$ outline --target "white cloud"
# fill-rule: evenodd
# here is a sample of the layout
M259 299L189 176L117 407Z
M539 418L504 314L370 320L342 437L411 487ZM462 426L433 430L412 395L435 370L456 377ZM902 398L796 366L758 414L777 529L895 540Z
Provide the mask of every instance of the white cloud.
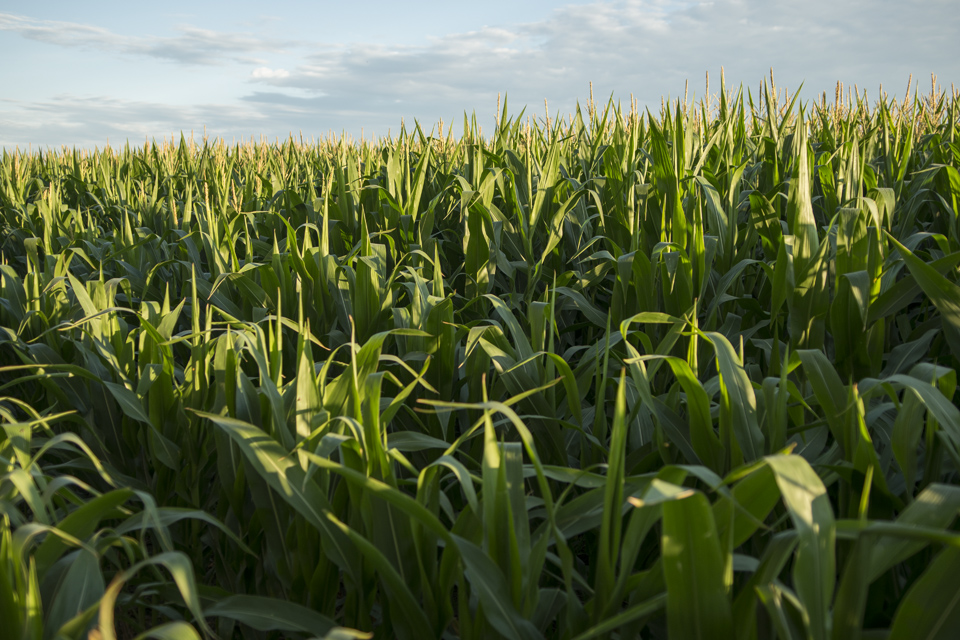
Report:
M251 76L253 79L260 80L273 80L286 78L290 76L290 72L281 68L273 69L266 67L258 67L252 71Z
M104 28L80 23L35 19L14 14L0 13L0 30L13 32L32 40L64 47L101 50L116 54L139 55L170 60L182 63L203 65L216 63L225 60L232 60L249 63L255 61L254 53L277 52L282 50L281 43L255 36L249 33L226 33L189 26L180 26L176 36L134 36L118 34Z

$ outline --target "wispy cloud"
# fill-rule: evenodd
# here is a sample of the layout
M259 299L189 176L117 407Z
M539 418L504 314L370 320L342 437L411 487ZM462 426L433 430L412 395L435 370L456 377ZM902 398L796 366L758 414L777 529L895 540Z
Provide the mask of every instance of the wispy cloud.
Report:
M273 69L266 67L258 67L252 71L251 76L254 80L273 80L288 78L290 75L289 71L281 68Z
M198 65L213 64L227 60L249 63L257 63L256 54L281 51L283 47L280 42L262 38L250 33L228 33L188 26L178 27L176 36L134 36L115 33L105 28L81 23L34 19L19 15L0 13L0 30L16 33L25 38L57 46L98 50L129 55L139 55Z

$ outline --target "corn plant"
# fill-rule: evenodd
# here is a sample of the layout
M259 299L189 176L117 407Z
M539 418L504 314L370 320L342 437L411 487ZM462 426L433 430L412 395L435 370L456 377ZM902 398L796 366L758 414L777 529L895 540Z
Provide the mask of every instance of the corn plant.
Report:
M402 127L399 136L358 143L347 138L235 144L182 137L133 149L3 151L0 174L0 614L10 638L709 638L953 638L960 626L960 419L956 391L960 351L959 100L938 87L902 100L838 93L834 102L789 99L770 80L758 93L726 87L698 104L677 101L654 113L610 102L567 115L512 116L505 103L487 137L475 117L465 117L461 134Z

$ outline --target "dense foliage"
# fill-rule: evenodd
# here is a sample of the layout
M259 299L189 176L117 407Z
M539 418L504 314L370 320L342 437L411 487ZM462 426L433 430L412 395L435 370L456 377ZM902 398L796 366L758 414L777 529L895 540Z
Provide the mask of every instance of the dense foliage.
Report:
M943 638L960 628L960 414L955 401L960 348L960 123L960 100L937 90L904 102L855 96L803 104L764 84L759 97L723 90L713 104L674 104L653 115L610 105L563 118L510 118L505 105L491 137L466 118L461 137L404 130L397 139L238 144L184 140L123 149L4 152L0 172L0 609L6 639L157 637L744 638Z

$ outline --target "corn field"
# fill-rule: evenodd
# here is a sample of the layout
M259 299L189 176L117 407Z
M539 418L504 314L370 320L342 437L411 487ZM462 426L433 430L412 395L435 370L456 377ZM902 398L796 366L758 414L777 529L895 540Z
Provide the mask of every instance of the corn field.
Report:
M511 115L505 102L491 132L465 116L462 131L403 127L399 135L359 143L344 137L270 143L179 140L98 150L4 151L0 170L0 636L15 640L244 638L767 639L954 638L960 629L960 417L956 397L960 355L960 98L937 87L900 101L851 93L805 102L764 83L758 92L723 87L711 101L665 103L658 113L591 102L573 114Z

